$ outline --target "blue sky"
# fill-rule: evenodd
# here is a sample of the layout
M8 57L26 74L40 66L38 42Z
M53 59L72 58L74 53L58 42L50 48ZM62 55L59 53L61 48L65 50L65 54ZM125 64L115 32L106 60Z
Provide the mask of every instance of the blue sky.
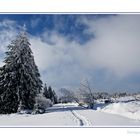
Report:
M22 25L25 23L27 27L29 33L33 35L37 35L42 33L45 30L51 31L50 32L54 30L61 34L61 35L65 36L69 36L69 39L75 39L76 36L76 38L80 43L84 43L84 42L89 40L91 36L90 34L84 34L83 31L88 27L87 25L82 23L76 24L76 20L79 18L85 16L83 15L77 15L79 16L71 15L0 15L0 19L2 20L7 19L13 20L17 22L17 24Z
M76 15L68 14L70 15L64 14L57 15L51 14L16 14L4 15L0 14L0 41L1 45L0 50L0 64L3 65L4 52L6 51L6 46L9 44L11 40L15 38L24 24L26 24L26 26L31 45L37 66L38 65L42 80L57 89L64 87L71 88L75 89L79 87L80 83L83 79L88 79L91 85L95 91L120 92L135 92L140 91L140 45L140 15L108 15L94 14L90 15L86 14Z

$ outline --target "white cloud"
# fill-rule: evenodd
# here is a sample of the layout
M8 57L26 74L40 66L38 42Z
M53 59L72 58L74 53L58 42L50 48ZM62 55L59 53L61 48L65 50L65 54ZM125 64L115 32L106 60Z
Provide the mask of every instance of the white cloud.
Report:
M82 60L80 58L82 54L82 50L80 45L75 42L68 42L67 39L61 36L54 32L50 38L51 42L53 42L52 44L48 44L47 42L42 41L40 37L34 37L32 36L30 40L31 42L31 47L33 51L35 58L36 63L38 66L41 73L43 73L42 76L42 80L43 78L44 82L48 82L48 84L53 85L56 87L66 86L70 85L68 86L74 85L75 81L77 81L79 82L81 78L82 77L87 73L83 72L86 70L84 69L83 69L81 64L82 63L78 62Z
M106 74L106 80L112 79L112 75L116 75L116 78L123 79L124 77L128 77L132 74L139 73L140 69L140 61L139 63L140 57L140 16L131 15L122 15L118 16L114 16L106 18L102 18L94 20L89 20L85 23L89 26L88 32L94 33L95 37L83 46L73 41L69 42L66 37L61 36L57 33L53 32L50 34L46 30L41 37L31 37L32 49L34 53L36 62L41 72L44 73L44 79L48 79L51 83L57 83L58 85L63 84L71 84L77 82L77 83L84 77L91 77L88 73L89 68L92 71L100 69L105 69L107 73ZM41 40L42 37L48 41L52 42L50 44L46 42Z
M0 21L0 65L1 67L4 63L3 62L3 56L5 52L7 49L7 45L14 39L18 32L17 29L18 26L15 21L10 20L6 19L2 21Z
M139 73L140 69L140 61L139 63L140 57L140 16L138 15L121 15L117 16L114 16L106 18L98 19L95 21L91 21L87 23L90 27L89 30L94 33L95 37L94 39L89 42L88 41L87 48L89 49L89 53L90 65L91 66L99 68L104 68L113 73L120 78L122 78L126 76L128 76L134 73Z
M52 44L52 45L42 41L41 38L37 37L32 37L30 41L31 41L32 46L31 46L34 53L36 62L38 65L41 71L43 71L47 69L48 68L55 67L59 66L59 64L67 62L67 63L72 61L71 50L68 46L69 46L65 40L60 37L57 37L59 38L55 40L55 36L53 36L55 41L55 44ZM72 50L73 52L73 49Z
M95 70L105 69L106 75L103 80L105 84L105 80L113 82L112 77L116 75L116 78L123 79L137 73L140 74L140 61L139 63L140 57L140 15L120 15L116 16L112 16L104 18L99 18L92 20L82 19L81 22L85 22L89 27L89 29L85 31L88 33L93 33L95 37L89 41L83 46L74 41L68 41L67 37L62 36L54 31L52 32L44 31L44 33L39 36L30 36L31 47L33 51L35 58L36 63L38 66L42 76L42 79L49 84L57 87L68 86L73 86L77 83L80 83L80 80L84 78L88 78L92 76L88 71L93 71L93 76ZM1 46L6 46L7 43L9 43L9 39L13 38L16 35L17 31L15 27L12 22L13 29L10 25L10 29L3 30L0 34L0 41L1 45L0 49L3 53L6 50Z

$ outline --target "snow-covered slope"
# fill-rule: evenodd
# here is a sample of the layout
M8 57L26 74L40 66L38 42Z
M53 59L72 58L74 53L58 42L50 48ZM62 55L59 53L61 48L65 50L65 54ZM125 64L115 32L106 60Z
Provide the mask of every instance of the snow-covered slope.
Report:
M140 99L139 95L135 96L127 96L115 98L112 98L112 101L117 102L126 102L135 101L136 99Z
M130 102L123 102L113 103L106 106L101 109L102 108L98 108L98 110L105 112L119 115L129 118L133 119L140 120L140 101L134 101Z
M86 117L86 119L87 117L89 121L92 122L93 126L99 127L106 126L114 126L118 127L127 126L140 126L140 121L134 120L121 116L117 115L104 112L94 110L88 109L90 110L76 111L80 114Z
M71 112L66 110L64 107L64 105L58 105L51 108L49 108L47 113L34 115L26 114L18 114L4 115L0 115L0 126L28 126L26 127L31 126L69 126L74 125L74 126L78 125L78 123L76 119L73 116Z
M55 105L47 110L47 112L43 114L34 115L26 114L18 114L4 115L0 115L0 127L9 126L17 126L21 127L25 126L28 127L35 126L39 127L39 126L43 127L48 126L46 127L62 126L69 126L73 127L82 126L90 127L105 126L140 126L140 121L134 120L124 117L96 110L88 109L81 107L80 108L77 104L73 103L74 104L59 104Z

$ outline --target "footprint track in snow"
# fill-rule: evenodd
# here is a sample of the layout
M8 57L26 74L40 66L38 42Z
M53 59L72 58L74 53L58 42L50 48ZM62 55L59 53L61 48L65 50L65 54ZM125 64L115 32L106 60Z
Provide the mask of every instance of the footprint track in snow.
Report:
M86 118L78 113L74 110L66 107L67 106L63 106L63 108L65 108L66 110L66 108L71 112L72 116L70 118L77 122L79 124L77 125L84 126L92 126L92 123ZM69 115L71 114L66 114Z
M80 127L81 126L92 126L92 123L86 118L75 111L73 110L71 110L71 112L76 119L78 119Z

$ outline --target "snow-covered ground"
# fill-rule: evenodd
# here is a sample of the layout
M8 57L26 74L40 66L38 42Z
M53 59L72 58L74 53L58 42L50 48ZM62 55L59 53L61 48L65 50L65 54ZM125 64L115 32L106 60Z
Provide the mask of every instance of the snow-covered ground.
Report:
M133 101L140 100L140 95L130 96L132 95L128 96L121 97L115 98L113 98L111 99L115 102L128 102Z
M132 119L139 120L140 122L140 101L133 101L129 102L123 102L113 103L108 105L104 107L98 107L97 110L109 113L115 114L126 117Z
M43 114L32 115L28 114L18 114L4 115L0 115L0 126L2 127L8 126L12 127L16 126L21 127L25 126L28 127L34 126L41 127L45 126L49 127L60 126L58 127L65 126L69 126L73 127L78 126L95 127L100 126L140 126L140 121L131 119L117 115L112 114L104 112L102 110L96 110L88 109L81 107L74 103L70 103L68 104L59 104L55 105L52 107L47 109L47 112Z

